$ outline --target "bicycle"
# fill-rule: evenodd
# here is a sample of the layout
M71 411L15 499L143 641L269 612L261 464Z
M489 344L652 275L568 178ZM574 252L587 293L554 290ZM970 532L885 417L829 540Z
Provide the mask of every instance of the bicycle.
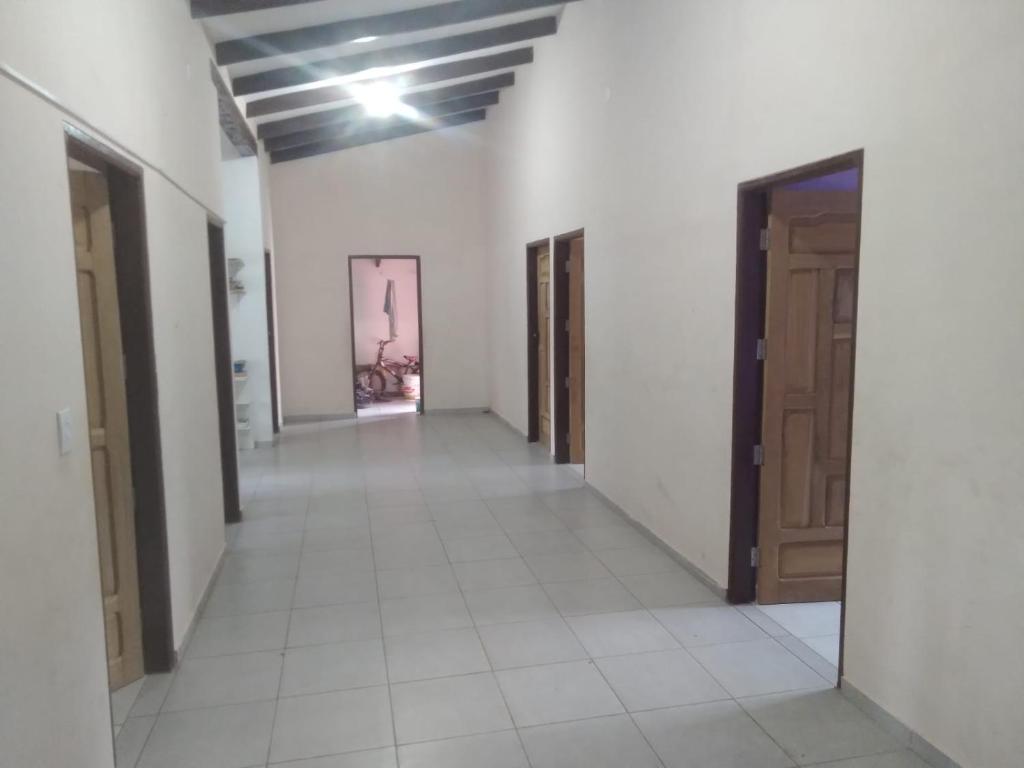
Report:
M378 349L376 361L372 365L367 367L366 373L369 386L373 393L375 399L381 399L387 389L388 376L392 377L399 385L403 384L405 375L414 375L422 373L419 357L404 355L405 363L384 357L385 348L393 341L381 339L378 343Z

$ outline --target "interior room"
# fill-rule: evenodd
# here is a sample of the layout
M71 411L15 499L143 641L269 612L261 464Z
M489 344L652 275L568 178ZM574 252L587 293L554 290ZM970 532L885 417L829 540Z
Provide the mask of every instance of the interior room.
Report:
M170 0L0 1L0 224L2 228L0 466L0 768L1018 768L1023 750L1019 591L1024 573L1024 482L1019 223L1024 215L1023 5L1017 0L730 0Z
M350 273L355 399L357 416L370 417L422 412L424 382L420 325L419 295L420 291L419 259L415 257L350 257Z

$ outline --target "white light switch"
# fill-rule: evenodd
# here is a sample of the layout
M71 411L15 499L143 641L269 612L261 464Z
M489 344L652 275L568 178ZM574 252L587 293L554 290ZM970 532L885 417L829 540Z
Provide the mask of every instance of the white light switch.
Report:
M59 441L59 450L61 455L65 455L70 453L72 449L72 422L71 411L68 407L57 412L57 418Z

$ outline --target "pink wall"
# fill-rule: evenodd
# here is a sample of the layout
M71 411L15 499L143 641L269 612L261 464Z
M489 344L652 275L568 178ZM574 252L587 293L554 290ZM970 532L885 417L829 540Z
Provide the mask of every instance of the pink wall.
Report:
M377 267L372 259L353 259L352 264L353 325L355 342L355 361L357 366L372 363L376 358L378 340L388 338L389 332L388 316L383 312L387 279L395 279L398 304L398 338L386 348L386 357L401 361L404 355L418 356L420 340L419 335L417 281L417 262L413 259L385 259Z

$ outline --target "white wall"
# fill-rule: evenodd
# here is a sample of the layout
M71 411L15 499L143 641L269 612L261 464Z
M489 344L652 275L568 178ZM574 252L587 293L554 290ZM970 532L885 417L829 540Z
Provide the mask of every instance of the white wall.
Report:
M348 270L348 255L420 255L421 259L425 398L427 410L487 406L486 333L485 267L482 213L482 156L479 125L442 131L271 166L271 181L278 303L281 387L285 418L353 413Z
M357 259L352 262L352 295L354 327L355 355L357 365L372 365L376 359L379 340L389 338L389 318L383 311L385 293L388 280L394 280L397 312L397 338L385 348L385 358L404 362L404 356L419 356L419 328L417 286L417 262L412 259L383 259L379 267L370 259ZM388 377L387 385L389 390L398 390L397 382Z
M0 229L4 234L0 257L6 276L0 283L0 351L0 418L5 436L0 442L0 615L0 766L73 766L109 768L113 762L100 591L63 125L65 120L101 131L143 163L168 521L174 632L180 643L224 545L204 205L216 210L220 199L216 99L208 74L209 47L183 2L57 1L44 3L4 3L0 37ZM54 413L70 406L75 427L73 453L58 456ZM21 76L49 94L46 99L15 80Z
M526 377L524 245L538 238L587 227L587 471L591 482L724 586L727 571L736 201L737 183L862 147L867 152L854 429L846 678L965 767L1015 767L1024 748L1017 703L1024 679L1016 646L1024 621L1016 609L1024 576L1024 478L1021 331L1024 321L1019 223L1024 213L1024 144L1021 139L1024 6L1017 2L838 0L713 3L677 0L590 0L567 7L558 37L538 43L537 59L487 121L489 210L492 407L524 431L526 426Z
M236 277L245 285L245 294L231 294L229 301L232 356L247 361L248 379L244 384L236 384L236 400L250 403L248 408L252 439L258 444L270 444L273 439L271 402L264 249L264 220L259 158L254 156L223 161L223 199L225 247L226 258L239 258L245 264Z

